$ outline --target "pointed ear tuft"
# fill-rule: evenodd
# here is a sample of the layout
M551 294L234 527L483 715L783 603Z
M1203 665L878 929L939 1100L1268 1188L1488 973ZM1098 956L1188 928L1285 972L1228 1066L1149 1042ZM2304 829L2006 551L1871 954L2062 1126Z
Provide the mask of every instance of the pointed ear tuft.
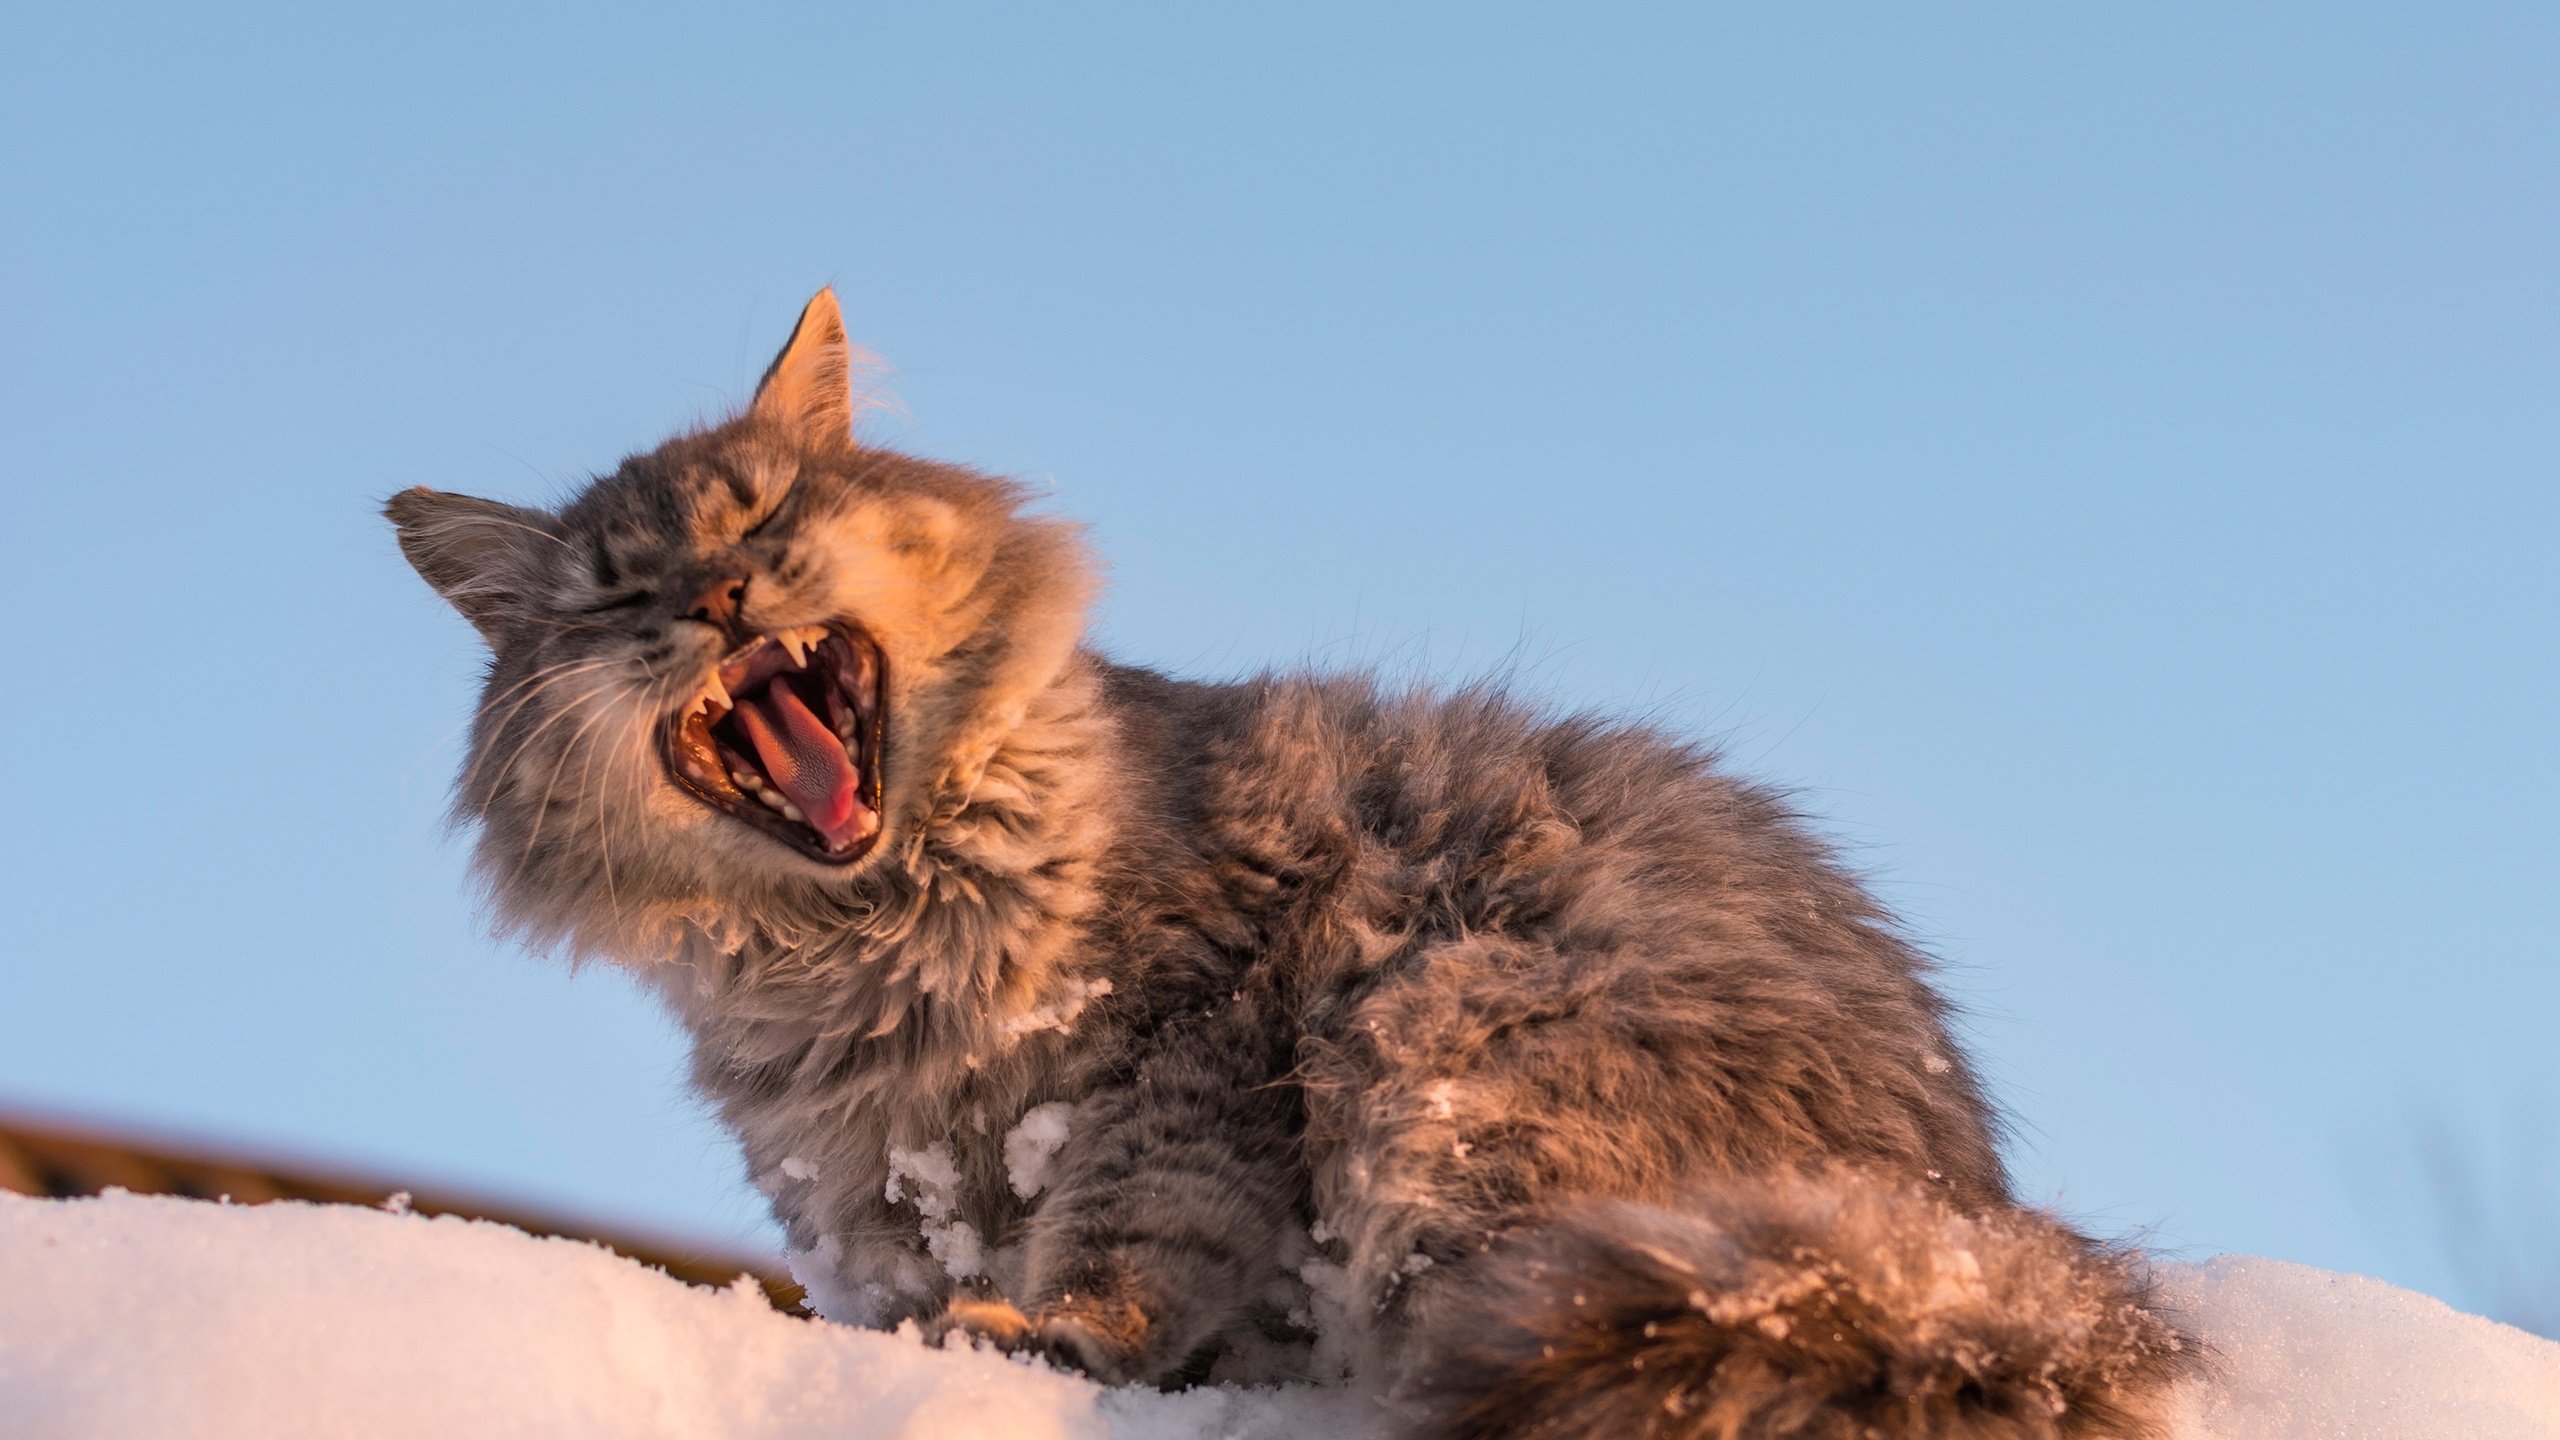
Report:
M492 642L507 620L526 613L546 547L562 544L550 513L415 486L390 498L383 512L394 523L402 552L422 578Z
M821 290L807 303L790 338L761 380L750 412L786 427L810 442L849 443L853 417L851 356L836 298L830 288Z

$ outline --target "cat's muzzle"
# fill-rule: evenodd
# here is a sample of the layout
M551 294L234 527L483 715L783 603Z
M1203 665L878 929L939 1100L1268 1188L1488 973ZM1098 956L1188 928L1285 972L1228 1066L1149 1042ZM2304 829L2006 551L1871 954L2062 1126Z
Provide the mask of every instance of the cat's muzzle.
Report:
M697 693L663 723L663 752L671 779L695 798L825 864L847 865L867 854L880 836L885 715L883 657L874 641L852 626L803 626L758 636L724 657Z

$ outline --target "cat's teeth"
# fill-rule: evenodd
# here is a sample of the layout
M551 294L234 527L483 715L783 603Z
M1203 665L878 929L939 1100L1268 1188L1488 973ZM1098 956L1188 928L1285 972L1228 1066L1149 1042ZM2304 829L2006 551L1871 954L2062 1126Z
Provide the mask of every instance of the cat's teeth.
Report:
M761 779L751 772L741 771L732 771L730 777L739 789L752 791L761 788Z
M733 707L733 702L718 675L715 673L706 678L702 697L705 704L715 704L724 711Z
M804 814L792 803L785 801L780 806L780 811L786 818L795 822L801 822L805 820Z
M808 626L777 632L774 638L790 655L795 666L805 667L810 656L814 654L826 635L825 628L818 626Z
M778 812L787 812L791 804L772 791L759 786L752 792L759 801Z

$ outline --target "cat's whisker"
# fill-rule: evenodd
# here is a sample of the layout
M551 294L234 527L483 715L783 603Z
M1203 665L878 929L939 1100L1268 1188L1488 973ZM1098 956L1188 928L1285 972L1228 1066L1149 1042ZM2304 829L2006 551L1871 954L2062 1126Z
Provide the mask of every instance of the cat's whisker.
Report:
M563 675L600 668L615 663L608 658L588 658L571 661L563 661L541 667L503 689L485 697L475 709L475 718L484 717L500 703L529 687Z
M607 668L615 662L596 660L551 667L521 681L507 692L524 691L503 716L493 722L486 721L486 706L474 726L493 743L526 707L542 696L551 687L581 675ZM456 793L467 801L474 795L477 782L494 750L473 759L457 782ZM516 745L499 767L501 771L511 766L526 746L555 720L557 716L547 719Z
M599 707L570 737L560 748L542 793L532 808L533 820L523 849L517 860L518 871L529 864L540 839L558 783L570 755L578 750L587 736L598 725L618 718L612 709ZM607 829L599 826L599 834ZM575 712L564 710L563 715Z
M639 657L594 656L556 662L541 667L501 690L485 696L475 709L475 718L483 718L498 705L526 688L560 676L620 665L633 665L647 675L653 685L663 686L665 682L655 667Z
M523 711L545 695L552 687L602 667L597 664L549 674L534 682L516 688L522 691L502 715L492 718L485 715L476 718L472 724L486 742L493 744L502 738ZM459 792L468 794L490 754L482 754L468 767L456 786Z
M623 914L611 856L611 824L598 827L597 837L601 866L606 884L608 909L618 918ZM603 747L590 747L582 765L579 786L581 791L592 795L593 771L596 760ZM634 727L626 725L624 742L633 737L629 733Z
M542 720L513 746L497 769L496 774L501 775L513 770L516 764L540 737L563 720L578 713L579 705L563 705L558 711ZM472 792L466 791L462 793L467 801L471 798Z

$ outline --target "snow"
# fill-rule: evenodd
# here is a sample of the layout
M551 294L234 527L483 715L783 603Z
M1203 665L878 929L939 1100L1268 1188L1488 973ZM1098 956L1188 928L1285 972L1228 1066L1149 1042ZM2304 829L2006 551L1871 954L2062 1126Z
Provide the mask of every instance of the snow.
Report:
M2201 1325L2219 1360L2222 1384L2187 1393L2179 1440L2265 1440L2269 1437L2462 1437L2473 1440L2560 1436L2560 1345L2369 1278L2328 1272L2269 1259L2231 1256L2168 1271L2170 1298Z
M1072 983L1063 998L1002 1022L998 1032L1009 1040L1017 1040L1034 1033L1048 1030L1067 1031L1092 1001L1113 993L1113 983L1105 978Z
M114 1193L98 1199L50 1202L0 1194L0 1428L13 1436L238 1440L357 1434L385 1437L725 1437L729 1440L1270 1440L1307 1435L1384 1440L1395 1427L1371 1401L1348 1389L1117 1391L987 1353L932 1351L916 1337L792 1319L773 1313L751 1286L698 1290L583 1243L535 1238L496 1224L347 1207L276 1204L250 1207ZM2440 1440L2553 1440L2560 1435L2560 1346L2380 1283L2267 1260L2234 1257L2166 1270L2171 1295L2217 1351L2219 1376L2186 1392L2177 1440ZM930 1194L924 1163L906 1176Z
M983 1273L986 1257L984 1243L973 1224L953 1217L959 1206L959 1170L949 1142L936 1142L920 1151L892 1147L887 1150L889 1170L884 1193L889 1202L911 1201L920 1218L920 1232L928 1251L954 1279L968 1279ZM822 1314L843 1314L821 1305ZM907 1191L908 1181L916 1187L911 1197Z
M1016 1195L1024 1199L1035 1197L1046 1185L1051 1161L1069 1138L1073 1103L1060 1101L1041 1104L1029 1109L1003 1139L1003 1154L1008 1170L1009 1183Z

